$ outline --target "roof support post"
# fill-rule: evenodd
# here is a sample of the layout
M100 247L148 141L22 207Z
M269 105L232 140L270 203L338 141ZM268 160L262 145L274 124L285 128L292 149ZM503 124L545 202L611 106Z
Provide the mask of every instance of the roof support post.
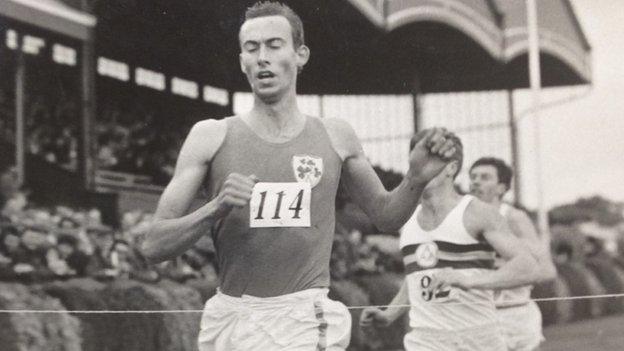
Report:
M538 226L539 230L543 234L548 232L549 228L547 213L544 202L543 178L541 161L541 142L539 116L541 81L540 58L539 39L537 9L536 0L526 0L527 12L527 22L529 38L529 74L532 97L532 114L534 130L534 147L536 188L537 202Z

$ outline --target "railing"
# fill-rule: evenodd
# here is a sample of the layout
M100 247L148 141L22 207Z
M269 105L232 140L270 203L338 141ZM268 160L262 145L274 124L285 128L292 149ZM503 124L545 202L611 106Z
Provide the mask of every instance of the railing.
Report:
M97 170L95 178L96 190L99 191L128 191L128 190L148 193L153 194L161 194L165 187L154 185L151 177L143 175L139 175L121 172L102 170Z

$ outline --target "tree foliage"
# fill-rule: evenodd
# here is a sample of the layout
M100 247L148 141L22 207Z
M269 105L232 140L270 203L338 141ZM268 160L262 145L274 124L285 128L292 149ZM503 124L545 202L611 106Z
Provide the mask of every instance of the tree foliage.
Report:
M612 201L597 195L587 198L581 198L571 204L565 204L554 208L549 211L549 217L551 225L555 224L570 225L576 223L588 221L594 221L604 226L613 226L618 224L624 222L623 212L624 210L624 204Z

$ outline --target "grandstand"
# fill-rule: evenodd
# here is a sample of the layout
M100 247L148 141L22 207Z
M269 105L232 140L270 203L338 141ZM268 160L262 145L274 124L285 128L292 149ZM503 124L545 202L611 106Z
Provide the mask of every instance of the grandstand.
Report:
M170 178L183 139L194 122L207 118L217 119L249 109L250 95L237 66L236 33L239 15L249 1L162 1L150 4L118 0L7 0L0 3L0 137L2 208L0 261L0 310L198 310L217 288L213 246L208 239L178 259L156 267L147 265L136 248L164 186ZM305 33L315 54L300 83L300 105L306 114L347 119L361 139L365 150L389 189L407 168L408 141L415 130L441 124L459 132L469 147L466 165L485 152L515 163L513 91L527 86L527 43L523 8L515 2L445 0L412 1L354 0L308 2L288 0L311 30ZM180 312L157 314L100 314L0 315L4 327L0 339L9 351L26 345L29 350L65 349L78 350L194 350L199 315ZM392 247L394 237L383 236L384 245L374 245L365 234L380 234L347 199L339 208L337 235L332 256L332 295L351 307L387 303L396 290L402 268L398 253L382 247ZM591 84L590 48L568 0L544 0L543 86ZM567 231L553 244L561 274L556 282L535 288L538 297L585 295L622 292L624 288L624 267L612 265L600 247L595 253L583 252L584 236ZM611 305L593 301L540 303L547 324L556 324L622 312L621 299ZM354 332L352 350L399 350L407 322L403 319L398 327L375 336Z

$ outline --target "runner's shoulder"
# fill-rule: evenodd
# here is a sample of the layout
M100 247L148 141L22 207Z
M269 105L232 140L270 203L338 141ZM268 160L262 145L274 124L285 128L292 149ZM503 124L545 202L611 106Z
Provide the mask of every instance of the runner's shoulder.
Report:
M495 207L475 197L473 197L466 209L464 216L464 222L468 230L474 233L480 233L487 229L504 222L504 218L500 215Z
M224 135L227 130L227 123L226 119L222 119L218 120L214 119L205 119L195 123L189 132L189 136L197 137L210 136L214 137L218 136L222 134Z
M529 216L524 210L520 209L510 205L510 209L507 215L507 219L511 226L518 226L533 225L533 222Z
M354 130L348 122L339 118L323 118L321 120L330 138L333 147L340 157L340 158L344 160L352 156L362 153L362 148L359 140Z
M221 146L227 133L227 123L225 119L218 120L214 119L206 119L195 123L189 132L185 143L192 146L194 148L198 148L205 153L202 158L205 158L207 162L212 159Z

